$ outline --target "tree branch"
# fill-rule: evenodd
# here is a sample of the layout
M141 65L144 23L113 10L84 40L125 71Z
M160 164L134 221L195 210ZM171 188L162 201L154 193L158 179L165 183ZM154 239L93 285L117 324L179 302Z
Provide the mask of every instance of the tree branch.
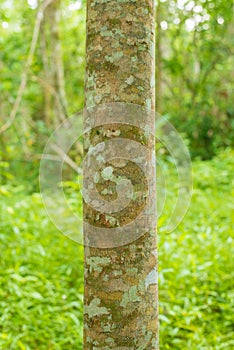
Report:
M82 172L82 171L70 157L56 144L51 144L51 147L65 163L66 163L74 170L79 174L83 173Z

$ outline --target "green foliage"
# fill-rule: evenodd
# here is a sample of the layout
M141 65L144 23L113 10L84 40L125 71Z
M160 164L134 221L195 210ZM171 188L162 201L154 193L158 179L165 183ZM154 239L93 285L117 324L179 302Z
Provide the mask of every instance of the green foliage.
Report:
M28 350L43 349L81 349L82 339L83 260L83 249L58 233L45 213L40 194L25 195L23 187L15 187L3 186L0 188L1 198L0 208L1 214L0 232L1 252L0 295L0 349L15 349Z
M4 134L0 134L0 158L10 163L11 170L16 177L27 178L26 182L30 183L34 191L37 186L35 179L38 174L34 174L34 179L28 177L28 172L33 173L33 169L38 166L38 160L47 141L45 137L51 134L60 121L55 111L51 111L51 125L46 125L45 110L45 85L54 91L50 81L45 76L42 54L42 24L36 50L28 75L28 80L18 112L13 124ZM0 12L0 61L1 73L0 96L0 126L7 122L15 101L31 43L38 7L33 6L33 2L23 2L2 0ZM85 54L85 27L86 19L84 2L80 8L72 7L77 1L63 0L61 4L61 21L59 30L61 47L62 62L65 78L65 89L68 106L65 114L69 116L80 111L83 107L84 89ZM47 60L50 60L51 52L47 51ZM43 1L38 1L39 6Z
M194 188L191 206L181 225L171 234L166 234L164 228L168 213L171 209L171 199L175 198L177 189L175 174L171 173L169 177L168 192L169 199L159 222L159 285L160 307L160 336L161 348L177 350L186 349L197 350L220 349L233 350L233 271L232 266L233 252L233 206L227 199L231 196L234 152L228 149L212 160L206 162L198 160L193 164L194 172ZM4 184L0 188L1 200L0 205L1 215L0 232L1 256L0 289L0 348L5 350L82 349L82 305L83 283L83 248L62 236L50 222L44 210L40 195L36 193L29 195L25 194L26 188ZM79 190L79 184L68 181L63 184L70 203L80 214L81 202L74 193Z
M233 18L232 11L233 3L226 1L183 1L176 7L174 1L166 0L160 3L159 12L159 22L157 26L157 36L160 36L161 44L160 50L162 58L157 62L161 68L161 74L155 78L160 80L162 89L160 98L161 108L160 113L169 115L174 126L187 137L192 157L200 157L204 159L210 159L217 153L220 148L233 145L234 135L234 129L233 118L234 114L233 105L233 77L232 72L233 68L233 35L232 26Z
M170 175L164 212L159 221L159 291L160 295L161 349L228 350L234 349L233 332L233 270L232 266L233 248L233 207L229 199L232 191L233 153L229 148L233 146L234 134L233 58L232 3L226 0L206 1L174 1L161 1L158 11L157 39L161 35L161 49L160 76L156 76L156 84L160 79L162 90L160 113L166 116L184 138L194 159L194 189L190 210L178 228L171 234L165 233L165 224L177 191L175 174L166 162L165 167ZM1 256L0 287L0 350L82 349L83 249L57 232L45 213L38 188L38 173L40 158L47 139L59 121L53 119L51 125L46 124L43 80L44 69L40 37L29 73L27 85L15 120L11 127L0 136L0 234ZM0 12L0 63L1 73L0 96L0 125L8 120L18 89L30 45L37 9L26 1L2 0ZM61 6L60 36L65 77L65 87L68 104L68 116L78 111L83 107L85 60L85 1L77 9L79 1L63 0ZM69 180L73 178L69 171L69 179L63 183L71 207L81 213L81 197L77 195L79 184ZM76 150L71 150L70 156L79 164L81 159ZM159 148L159 156L167 151ZM214 157L210 162L202 160Z
M156 76L156 88L159 81L162 90L157 92L157 99L160 104L159 114L167 115L172 123L187 139L192 157L199 157L203 159L210 159L222 148L233 146L234 135L233 82L233 19L232 2L227 0L207 1L203 0L191 1L185 1L157 0L157 14L156 37L161 43L161 56L157 55L156 62L160 69L160 74ZM32 33L38 8L33 2L23 2L2 0L2 5L0 11L0 59L1 73L0 96L0 118L3 122L7 121L15 99L28 53L32 37ZM45 83L48 83L45 76L42 49L42 33L40 33L37 47L29 73L28 81L17 116L12 127L7 130L4 142L10 144L10 148L4 149L4 160L11 161L17 153L17 159L27 161L33 157L40 154L45 143L43 136L50 134L59 121L56 118L56 112L50 110L52 122L50 126L46 125L45 110ZM61 4L61 18L59 30L65 79L65 89L67 100L67 116L75 113L83 108L85 71L85 35L86 7L85 1L63 0ZM47 47L47 60L50 61L51 53ZM16 176L22 176L16 170Z
M190 209L180 226L171 234L164 234L163 224L170 209L169 204L165 209L164 213L159 222L159 243L159 286L161 333L161 343L163 349L189 349L193 350L212 349L233 349L233 322L234 300L233 287L233 232L233 206L229 200L233 186L233 151L227 150L209 162L195 161L194 166L194 190ZM172 198L176 193L172 190L168 197Z

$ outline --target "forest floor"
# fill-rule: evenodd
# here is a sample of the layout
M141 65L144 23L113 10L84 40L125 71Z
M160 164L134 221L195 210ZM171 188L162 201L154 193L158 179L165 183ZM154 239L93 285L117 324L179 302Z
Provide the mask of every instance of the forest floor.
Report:
M160 349L185 350L234 349L233 318L234 309L233 300L233 259L234 253L233 238L234 209L231 199L233 195L233 167L234 151L226 150L210 161L193 161L193 174L194 188L190 207L181 224L170 234L163 229L171 201L167 201L163 214L159 219L159 286L160 308ZM1 216L0 229L1 269L0 274L0 348L4 350L47 350L59 349L82 350L83 248L59 233L46 215L39 193L26 194L23 186L0 186L0 205ZM167 193L172 199L176 194L176 187ZM80 215L82 208L78 208Z

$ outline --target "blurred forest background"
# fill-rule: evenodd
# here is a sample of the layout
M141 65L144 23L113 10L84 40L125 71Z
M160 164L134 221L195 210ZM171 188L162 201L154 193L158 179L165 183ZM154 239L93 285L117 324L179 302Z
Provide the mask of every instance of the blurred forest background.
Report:
M55 0L46 7L48 1L30 0L0 0L0 196L1 221L0 226L1 261L0 284L0 349L42 350L45 349L82 349L82 297L83 283L82 248L60 235L47 217L40 197L38 181L39 167L42 152L49 135L62 121L82 110L84 100L86 4L80 0ZM164 234L164 224L177 190L175 174L169 170L171 160L164 147L158 147L157 155L168 170L170 178L165 209L159 220L159 281L160 297L161 349L234 349L233 316L233 205L230 199L233 193L234 99L234 71L233 48L234 40L233 3L229 0L173 0L157 1L156 50L156 70L157 112L173 124L189 148L194 170L194 187L191 207L181 225L171 234ZM70 175L64 186L71 203L77 203L77 184ZM69 155L77 165L82 161L82 151L77 149ZM44 16L37 11L44 7ZM76 210L82 215L82 209L79 205Z

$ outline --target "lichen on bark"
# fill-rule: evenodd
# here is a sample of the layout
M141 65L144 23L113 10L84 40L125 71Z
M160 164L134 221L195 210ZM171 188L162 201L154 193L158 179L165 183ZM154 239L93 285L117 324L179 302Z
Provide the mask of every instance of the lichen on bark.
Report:
M85 246L84 337L83 350L118 349L139 349L158 350L158 320L157 275L156 232L150 228L146 228L145 233L135 241L122 246L111 248L102 248ZM87 33L86 56L86 88L85 93L87 109L104 104L121 102L138 105L145 109L145 113L151 113L152 119L155 104L154 85L154 0L87 0ZM94 184L101 196L111 201L116 198L116 187L119 179L130 179L136 192L144 193L147 185L144 175L137 165L142 161L138 156L131 161L114 159L100 168L99 172L93 174ZM154 147L153 128L154 123L148 124L146 118L145 125L139 128L130 125L126 118L126 124L110 123L97 126L84 135L84 150L86 154L93 147L106 141L121 138L133 140L153 151ZM126 209L116 214L107 214L99 212L84 202L84 221L98 227L115 227L122 226L134 219L134 215L141 211L145 204L144 195L134 198ZM99 153L101 165L103 159ZM154 197L154 191L150 191Z

